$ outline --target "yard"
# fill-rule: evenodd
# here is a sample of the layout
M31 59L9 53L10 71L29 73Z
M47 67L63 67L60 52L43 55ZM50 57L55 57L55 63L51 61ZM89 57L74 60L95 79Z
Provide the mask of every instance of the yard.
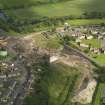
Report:
M91 56L93 57L96 62L103 64L105 64L105 54L95 55L97 54L92 54Z
M80 49L81 49L81 51L85 52L88 56L92 57L96 62L101 64L105 64L105 54L96 54L91 51L89 51L89 48L84 48L86 47L82 48L80 47L74 42L72 42L73 45ZM101 48L101 41L100 40L95 38L96 39L92 39L88 40L84 39L80 42L87 45L91 44L92 47L97 48Z
M27 97L25 101L28 103L25 105L45 105L43 104L47 103L47 105L83 105L79 103L77 104L71 102L73 91L74 87L76 82L79 77L80 73L77 68L69 67L66 65L60 63L54 64L55 63L51 64L49 69L45 75L43 75L43 79L42 77L40 84L39 82L39 86L41 86L41 90L39 95L37 94L36 96L35 93L32 97L31 95ZM102 96L103 89L105 89L105 84L101 83L100 83L96 91L96 95L95 95L93 104L92 103L88 104L84 104L86 105L100 105L100 101Z
M97 39L93 39L89 40L82 40L82 42L80 42L88 45L91 44L93 46L91 47L100 48L101 46L101 41Z
M93 48L94 47L97 48L101 48L101 41L97 39L93 39L89 40L83 40L82 43L84 43L88 45L91 44ZM89 55L94 58L95 61L100 63L105 64L105 54L93 54L90 52L89 51Z

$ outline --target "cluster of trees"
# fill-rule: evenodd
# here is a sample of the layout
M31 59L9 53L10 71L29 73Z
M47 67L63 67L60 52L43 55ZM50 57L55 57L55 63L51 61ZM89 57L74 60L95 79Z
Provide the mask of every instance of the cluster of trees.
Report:
M101 67L96 68L98 69L94 69L94 71L97 75L98 73L98 77L96 77L98 81L104 83L105 81L105 66Z
M32 68L33 66L33 72L35 76L35 78L33 86L33 91L34 92L30 93L30 95L25 98L24 103L26 105L34 105L32 104L37 105L48 105L48 96L47 92L48 94L47 90L48 92L47 88L49 87L46 87L46 84L42 83L43 78L44 80L43 76L48 72L49 72L50 69L48 60L48 56L46 55L45 55L41 57L37 57L37 63L35 60L35 64L34 62Z
M5 22L2 20L0 20L0 29L2 29L6 31L8 31L10 29L6 22Z
M0 20L0 28L1 28L7 31L8 30L10 29L15 31L18 32L31 32L35 31L35 27L36 29L39 28L54 26L58 26L64 24L64 23L66 20L75 19L75 17L71 16L55 17L51 17L53 18L39 16L36 18L31 20L27 20L27 19L22 20L15 18L10 17L5 15L7 20L5 21L1 19ZM79 16L79 20L81 18L93 19L96 18L105 18L105 13L101 12L86 12L80 17ZM102 26L105 24L101 24Z
M63 24L64 24L65 20L72 19L72 17L71 16L67 16L56 18L57 17L53 18L43 17L40 16L40 17L36 19L36 18L32 20L26 20L28 19L24 20L20 20L7 16L8 17L6 21L2 21L0 25L2 29L3 27L4 30L8 31L7 30L11 29L17 32L26 32L35 31L32 29L44 27L57 26ZM7 25L7 23L9 27L6 26ZM6 29L5 29L5 25L6 27Z
M105 18L105 13L103 12L98 12L92 11L94 12L87 12L83 13L83 18L92 19L97 18L101 18L99 19L104 18Z
M33 6L43 5L53 3L62 2L69 1L71 0L38 0L32 1L26 0L26 3L23 3L23 1L19 1L18 5L16 2L16 4L14 3L14 5L8 5L8 3L4 1L5 2L0 2L2 6L0 6L0 9L4 10L13 9L18 9L25 8ZM10 2L14 2L15 1L10 0Z

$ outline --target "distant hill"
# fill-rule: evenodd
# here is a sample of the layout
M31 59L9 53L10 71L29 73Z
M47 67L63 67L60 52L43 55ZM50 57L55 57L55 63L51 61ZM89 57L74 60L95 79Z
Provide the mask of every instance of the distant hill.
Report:
M21 29L18 28L14 29L19 31L19 32L23 30L32 29L34 27L39 27L43 25L46 26L51 26L52 24L56 25L60 23L61 24L66 20L70 19L83 18L93 18L91 19L98 18L105 18L105 8L104 3L105 5L105 0L0 0L0 7L1 11L3 11L6 16L10 18L7 20L8 24L11 24L11 28L13 25L17 27L21 27ZM33 30L29 30L31 31Z

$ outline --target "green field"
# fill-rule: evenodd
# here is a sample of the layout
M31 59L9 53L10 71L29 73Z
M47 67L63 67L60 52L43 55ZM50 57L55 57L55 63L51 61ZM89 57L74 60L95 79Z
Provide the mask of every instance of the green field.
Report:
M101 41L97 39L93 39L89 40L83 40L82 43L84 43L88 45L91 44L93 48L94 47L97 48L101 48ZM89 54L89 55L94 58L95 61L100 63L105 64L105 54L98 54L100 55L96 54L92 54L90 51Z
M100 0L69 0L69 1L49 4L41 5L29 7L27 6L26 8L20 9L7 10L5 11L9 16L13 16L14 18L21 19L35 19L36 16L47 17L52 17L50 18L57 17L68 16L79 17L85 12L90 12L94 11L99 12L105 12L105 8L104 7L105 1L103 0L98 1ZM17 1L18 0L14 0L14 1L14 4L13 5L16 5L15 3L17 3L17 5L19 4L21 5L21 2L23 3L23 2L27 3L23 0L23 1L18 2L18 3L16 2L15 1ZM7 2L8 1L4 0L7 4L7 5L11 4L12 5L12 3L8 3ZM29 1L32 2L32 0L28 0L26 1L29 2ZM33 0L34 1L36 0ZM1 3L2 5L2 2Z
M103 91L105 90L105 84L104 83L100 83L98 87L95 100L94 105L101 105L101 101L103 101L101 99L103 95Z
M102 54L98 55L94 54L91 56L95 58L93 59L97 62L102 63L100 64L105 64L105 54Z
M41 79L41 83L40 81L37 85L41 88L40 92L36 94L37 93L34 93L26 98L25 101L27 104L25 105L46 105L47 102L47 105L83 105L79 103L77 104L71 102L73 92L76 82L80 77L80 73L79 68L68 67L67 65L64 65L60 63L56 63L58 64L51 64L49 69L43 76ZM105 88L105 84L104 83L100 83L96 90L96 93L95 94L93 103L87 104L84 105L100 105L100 101L102 96L103 89Z
M0 26L2 27L6 27L19 32L28 32L39 31L43 29L45 29L45 27L48 27L53 25L58 26L62 26L62 24L66 21L70 23L72 24L70 25L81 25L96 24L105 23L105 7L104 9L105 0L67 0L21 0L0 0L0 8L7 17L9 17L9 20L7 22L1 22L0 20ZM81 19L85 18L92 19L96 19L94 20L70 20L72 19L76 19L78 18L82 18ZM2 24L7 24L5 26ZM97 18L101 18L102 19L97 19ZM87 17L88 16L90 17Z
M74 19L76 20L71 20L65 21L72 25L78 26L83 25L91 25L98 24L105 23L105 19Z
M79 74L78 73L75 68L71 68L60 64L56 64L51 67L51 71L47 74L46 75L44 78L44 82L43 80L42 83L47 85L48 86L49 96L49 105L66 105L67 103L70 104L70 101L73 90L74 85L77 78L78 77L74 77Z
M30 6L29 7L34 5L38 5L43 4L41 5L46 4L47 4L59 2L64 1L70 1L68 0L7 0L9 1L5 0L0 0L0 9L10 9L15 7L19 8L20 7L21 9L22 5L24 7Z
M91 47L100 48L101 46L101 41L97 39L92 39L90 40L84 40L81 42L88 45L91 44L93 46Z
M50 65L50 69L48 71L43 77L41 80L40 84L42 92L43 93L39 96L38 95L38 94L32 98L33 97L28 97L26 101L27 101L27 105L45 105L45 103L42 103L48 101L47 103L49 103L46 105L71 105L71 98L73 97L71 97L73 93L73 89L75 85L75 82L78 78L79 73L78 69L71 67L67 67L69 66L61 64L57 63L59 64L52 64ZM43 96L44 94L44 98ZM39 98L37 97L41 97ZM40 100L41 99L43 100ZM35 101L32 101L33 100Z

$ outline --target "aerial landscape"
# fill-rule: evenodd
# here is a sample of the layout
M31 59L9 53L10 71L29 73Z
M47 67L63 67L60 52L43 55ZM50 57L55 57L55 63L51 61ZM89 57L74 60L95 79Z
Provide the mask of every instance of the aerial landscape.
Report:
M105 0L0 0L0 105L105 105Z

